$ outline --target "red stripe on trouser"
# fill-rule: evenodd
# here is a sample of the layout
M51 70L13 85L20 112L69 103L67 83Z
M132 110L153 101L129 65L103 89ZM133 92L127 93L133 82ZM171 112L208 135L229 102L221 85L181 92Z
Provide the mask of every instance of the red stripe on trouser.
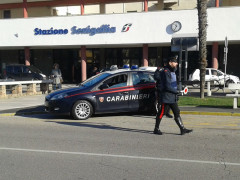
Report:
M161 107L161 112L159 118L161 119L162 118L164 114L165 104L162 104Z

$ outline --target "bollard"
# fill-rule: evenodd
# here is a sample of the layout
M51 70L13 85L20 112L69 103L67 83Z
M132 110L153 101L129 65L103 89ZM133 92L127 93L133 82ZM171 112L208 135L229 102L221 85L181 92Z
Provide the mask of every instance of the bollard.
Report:
M6 93L6 86L4 85L0 85L0 97L5 98L7 96Z
M27 94L34 95L32 94L37 94L36 88L36 84L34 83L32 84L27 84Z
M22 85L20 84L15 84L17 85L13 85L12 88L12 94L14 95L21 96L22 94Z
M208 81L207 84L207 96L211 96L211 90L210 85L210 81Z

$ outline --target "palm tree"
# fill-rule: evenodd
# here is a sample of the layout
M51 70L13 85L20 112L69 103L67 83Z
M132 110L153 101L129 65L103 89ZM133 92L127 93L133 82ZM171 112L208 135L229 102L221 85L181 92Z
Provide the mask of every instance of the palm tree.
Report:
M206 60L207 54L206 42L207 36L207 4L208 0L197 0L198 17L199 33L199 53L200 71L200 98L203 99L204 97L205 78L207 63L207 58Z

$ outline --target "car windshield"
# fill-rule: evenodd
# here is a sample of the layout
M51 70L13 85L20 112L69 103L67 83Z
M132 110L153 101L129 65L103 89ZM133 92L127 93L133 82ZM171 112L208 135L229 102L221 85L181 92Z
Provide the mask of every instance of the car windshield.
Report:
M43 73L41 71L34 66L28 66L28 67L32 72L39 73Z
M81 83L80 82L80 86L84 86L88 87L93 85L94 84L99 82L104 79L111 74L107 73L101 73L99 74L98 74L88 79Z

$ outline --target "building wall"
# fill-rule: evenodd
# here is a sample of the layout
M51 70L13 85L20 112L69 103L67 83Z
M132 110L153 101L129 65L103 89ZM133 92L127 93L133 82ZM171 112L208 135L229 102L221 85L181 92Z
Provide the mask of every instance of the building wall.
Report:
M148 11L153 11L167 9L176 10L191 9L195 9L197 6L197 0L183 0L175 1L178 3L164 3L164 0L158 0L154 1L149 1L148 4ZM106 4L105 7L105 13L108 14L117 13L138 12L142 12L144 9L144 3L142 2L136 2L132 3L120 3ZM29 17L38 17L51 16L55 15L53 11L54 11L55 7L40 7L36 8L28 8L28 13ZM101 5L98 4L94 5L85 5L84 15L85 14L99 14L100 12L100 6ZM222 6L240 6L240 0L222 0L221 3ZM21 9L11 9L11 18L22 18L23 16L23 10ZM0 10L0 18L3 18L3 10ZM208 0L209 2L214 0Z
M157 10L163 10L164 8L164 4L162 0L158 0L158 2L154 3L154 8L156 7ZM150 7L149 8L150 12L153 7L153 6L152 6ZM156 3L157 3L157 4L156 5Z
M125 9L124 13L129 12L142 12L144 9L144 4L141 2L137 2L139 3L124 3L125 5Z
M123 3L116 3L114 4L106 4L105 7L105 12L106 14L119 13L123 13L124 5Z
M99 14L100 12L100 5L88 5L84 6L84 14Z
M28 8L28 16L31 17L37 17L52 16L53 14L53 8L49 7L42 7L40 8Z
M240 6L240 0L223 0L222 2L223 6Z
M31 17L38 17L51 16L53 15L53 11L52 8L48 7L42 7L40 8L29 8L28 11L28 16ZM23 18L23 9L19 9L20 8L16 9L12 9L10 10L11 12L11 18ZM0 10L0 19L4 18L3 17L3 11L5 10Z
M179 0L178 3L172 4L173 3L169 3L165 4L165 8L175 10L190 9L195 9L197 6L197 0Z
M79 16L34 18L0 20L2 28L0 28L0 34L4 34L1 39L0 47L30 47L53 46L67 46L71 47L84 45L89 46L109 46L116 45L120 47L130 45L134 45L151 44L155 46L160 45L170 45L172 36L176 34L181 34L198 33L198 23L197 10L179 10L177 11L159 11L144 13L128 13L124 14ZM215 42L224 42L225 37L227 34L229 41L229 45L232 42L238 43L240 40L239 28L240 24L235 23L240 20L240 7L231 7L229 8L208 8L208 18L207 39L208 43ZM182 25L181 31L173 32L170 25L175 21L180 21ZM131 23L132 25L128 31L122 31L124 25ZM36 28L45 32L45 34L36 34ZM59 30L66 30L66 34L58 33ZM53 30L57 30L57 33L53 34ZM72 33L74 28L76 33ZM223 24L227 24L227 26L223 26Z

